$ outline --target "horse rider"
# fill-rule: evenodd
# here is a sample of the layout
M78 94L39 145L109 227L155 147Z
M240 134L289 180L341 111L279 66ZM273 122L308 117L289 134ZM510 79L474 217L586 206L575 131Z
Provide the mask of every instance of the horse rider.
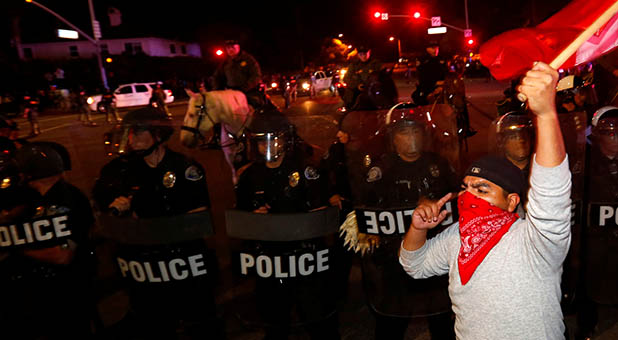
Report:
M411 96L415 104L420 105L427 105L434 101L436 96L440 94L443 90L442 86L445 80L447 72L447 64L444 59L439 56L439 43L435 40L428 40L425 46L426 54L418 59L416 62L418 82L415 90Z
M227 57L215 72L214 76L216 84L216 89L234 89L242 92L247 96L247 101L252 107L257 109L265 104L264 94L260 89L260 84L262 80L262 76L260 66L255 58L247 52L241 49L238 40L227 40L225 43L225 50Z
M347 88L344 94L344 106L350 109L354 107L360 94L363 93L368 85L370 77L373 73L381 71L381 62L376 59L371 57L371 49L362 45L358 49L358 57L351 62L345 75L343 81L347 84Z
M101 210L120 214L131 213L139 217L149 217L184 213L202 210L210 205L204 170L200 164L180 153L168 149L167 142L175 130L164 112L151 107L130 111L123 120L122 126L112 134L118 136L119 151L122 155L103 167L94 187L93 196Z

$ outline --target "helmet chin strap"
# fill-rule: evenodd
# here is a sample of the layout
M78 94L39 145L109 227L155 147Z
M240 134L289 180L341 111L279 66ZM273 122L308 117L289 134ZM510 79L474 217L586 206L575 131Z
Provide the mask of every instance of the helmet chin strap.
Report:
M131 153L132 154L139 157L146 157L152 154L158 147L160 145L164 142L163 141L157 140L152 146L147 149L143 150L132 150Z

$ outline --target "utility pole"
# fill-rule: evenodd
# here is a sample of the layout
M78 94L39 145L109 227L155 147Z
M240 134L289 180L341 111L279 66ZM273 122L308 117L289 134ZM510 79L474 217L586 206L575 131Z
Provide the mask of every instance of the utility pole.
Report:
M98 39L101 37L99 25L94 16L94 11L92 3L92 0L88 0L89 2L90 13L93 26L93 34L95 38L91 37L76 26L57 13L36 1L32 0L24 0L28 3L31 3L39 7L47 12L51 14L70 27L77 31L89 41L95 45L97 61L100 70L101 78L104 88L108 89L107 79L105 70L102 61Z
M466 29L469 29L468 11L468 0L464 0L465 10L465 19Z

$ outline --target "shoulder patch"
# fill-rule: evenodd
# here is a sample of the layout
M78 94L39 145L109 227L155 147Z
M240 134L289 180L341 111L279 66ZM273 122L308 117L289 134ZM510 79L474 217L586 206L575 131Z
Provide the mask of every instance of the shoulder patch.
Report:
M307 166L304 171L304 175L307 180L315 180L319 178L320 176L319 172L313 167L311 166Z
M368 172L366 181L370 183L373 182L380 180L382 177L382 172L380 167L374 166Z
M196 181L201 180L204 176L203 172L196 166L194 165L190 165L185 171L185 178L188 180L192 181Z

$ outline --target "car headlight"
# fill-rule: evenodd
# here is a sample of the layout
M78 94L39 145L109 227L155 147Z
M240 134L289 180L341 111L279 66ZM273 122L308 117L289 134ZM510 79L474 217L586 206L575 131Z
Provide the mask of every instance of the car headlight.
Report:
M304 90L308 90L310 88L310 84L308 82L304 82L302 85L302 87Z
M88 97L87 100L87 102L89 105L94 103L94 98L92 97Z

